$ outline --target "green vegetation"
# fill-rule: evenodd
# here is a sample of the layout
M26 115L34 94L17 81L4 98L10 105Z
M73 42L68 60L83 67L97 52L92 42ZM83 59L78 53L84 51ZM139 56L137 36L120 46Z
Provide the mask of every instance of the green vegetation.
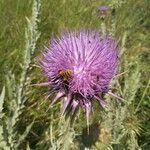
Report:
M150 144L150 116L149 118L150 110L150 70L150 58L149 43L150 39L149 28L150 20L149 18L150 14L149 10L150 4L150 0L109 0L107 1L101 0L27 0L1 0L0 5L0 81L0 149L5 150L28 150L32 149L43 150L81 150L85 149L96 150L96 149L103 150L111 149L116 150L149 150ZM109 106L104 110L94 103L93 110L90 119L90 132L88 135L86 124L85 115L81 110L77 113L71 127L70 124L70 118L66 118L60 114L61 102L51 109L48 107L53 97L53 95L46 100L49 90L47 87L41 87L33 86L34 83L39 83L47 80L42 74L41 70L37 67L38 63L37 60L44 46L48 41L50 37L57 36L66 30L76 30L86 28L91 28L101 30L104 24L106 30L112 34L118 42L121 49L119 61L119 73L124 73L112 80L111 87L115 92L126 100L122 103L118 102L113 98L106 95L105 98ZM96 9L98 5L105 5L109 6L108 15L103 21Z

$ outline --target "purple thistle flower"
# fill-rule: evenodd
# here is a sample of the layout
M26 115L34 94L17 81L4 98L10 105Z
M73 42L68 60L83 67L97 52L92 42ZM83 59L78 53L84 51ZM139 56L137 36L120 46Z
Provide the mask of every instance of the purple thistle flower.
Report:
M77 32L68 32L61 35L60 38L50 40L50 41L46 49L43 53L43 58L40 62L41 67L47 77L48 77L48 81L42 85L47 85L52 87L57 94L52 103L51 106L58 101L63 97L63 113L71 109L73 114L79 106L85 110L87 115L87 120L91 109L91 104L92 100L96 99L104 108L105 106L105 101L101 99L100 93L110 93L108 89L109 84L110 80L114 77L117 67L118 50L117 45L112 38L108 35L103 35L99 32L88 30Z
M102 5L100 6L99 7L98 5L97 10L102 18L105 18L107 16L108 12L108 6Z
M108 10L108 6L102 5L100 6L98 6L97 9L99 11L107 11Z

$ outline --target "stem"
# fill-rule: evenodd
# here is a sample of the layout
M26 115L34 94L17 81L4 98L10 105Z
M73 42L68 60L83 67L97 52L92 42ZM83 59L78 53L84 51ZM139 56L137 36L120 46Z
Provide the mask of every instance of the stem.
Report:
M148 83L144 91L140 101L137 106L135 110L135 114L137 112L146 94L150 83L150 78L148 82Z

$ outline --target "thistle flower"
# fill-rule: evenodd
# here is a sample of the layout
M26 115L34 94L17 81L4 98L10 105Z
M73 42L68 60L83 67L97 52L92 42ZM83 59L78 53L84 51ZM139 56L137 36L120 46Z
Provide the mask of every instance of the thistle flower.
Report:
M56 93L56 96L52 102L51 106L62 98L63 102L63 108L62 112L64 113L68 110L72 110L72 114L80 107L86 111L87 119L91 110L91 104L92 100L96 100L100 103L102 107L105 107L105 102L100 95L103 93L108 93L113 94L109 92L109 86L110 80L114 77L116 70L117 66L117 62L118 50L117 45L112 38L108 35L103 35L99 32L88 30L83 31L75 32L69 32L61 34L60 38L51 39L46 49L43 53L43 58L40 62L40 65L45 74L48 78L47 82L40 85L46 85L51 86Z
M98 12L101 17L104 18L107 16L108 12L108 6L102 5L100 6L98 6L97 9Z

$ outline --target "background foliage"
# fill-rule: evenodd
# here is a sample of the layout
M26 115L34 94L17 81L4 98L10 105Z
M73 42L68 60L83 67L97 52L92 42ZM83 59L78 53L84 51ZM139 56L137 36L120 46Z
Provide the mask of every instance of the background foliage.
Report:
M117 150L149 150L150 144L150 116L150 106L149 102L150 98L150 71L150 59L149 42L150 38L149 31L149 26L150 22L149 18L150 0L110 0L106 1L102 0L41 0L1 0L0 3L0 77L0 89L1 93L0 100L0 149L9 150L22 150L37 149L52 150L61 149L65 150L69 149L76 150L89 149L93 150L97 149L104 150L110 149ZM73 29L91 28L101 30L103 26L115 37L119 44L121 51L119 58L119 73L124 73L116 78L111 82L111 87L114 92L125 99L125 102L117 102L115 98L110 97L106 95L105 98L109 106L104 110L94 103L93 110L90 121L90 134L87 133L85 115L80 109L71 127L70 123L70 118L64 118L60 113L60 109L61 103L57 104L54 108L50 109L48 107L53 96L45 100L50 90L47 88L31 86L35 83L39 83L47 80L43 76L38 66L37 60L43 47L48 41L50 37L58 36L60 32ZM103 20L95 8L100 5L109 5L108 16Z

